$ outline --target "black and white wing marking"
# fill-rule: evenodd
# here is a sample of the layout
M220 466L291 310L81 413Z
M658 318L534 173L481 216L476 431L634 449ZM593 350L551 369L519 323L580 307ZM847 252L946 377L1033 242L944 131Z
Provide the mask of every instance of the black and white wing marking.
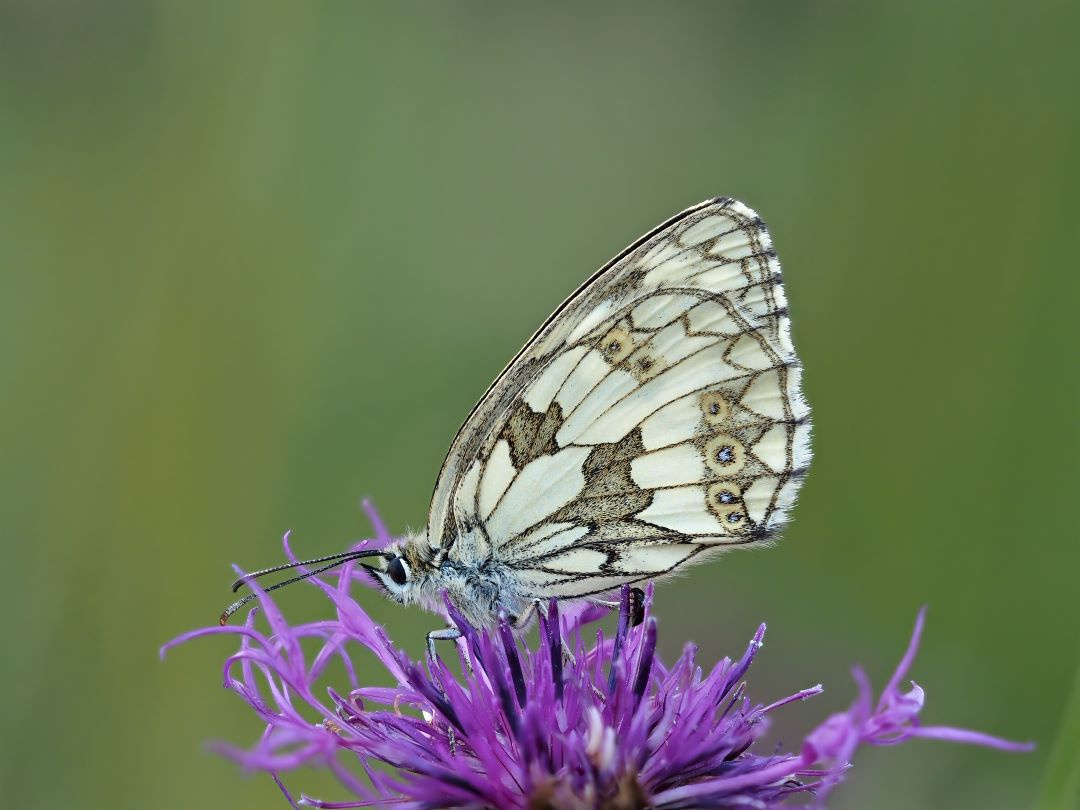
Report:
M462 559L494 558L516 569L525 590L536 596L579 596L607 591L620 584L664 575L707 550L766 541L782 528L810 459L809 409L801 393L801 369L793 347L779 264L763 221L747 207L731 199L716 199L684 211L635 243L594 275L555 312L498 378L458 433L444 464L431 505L428 534L430 544Z

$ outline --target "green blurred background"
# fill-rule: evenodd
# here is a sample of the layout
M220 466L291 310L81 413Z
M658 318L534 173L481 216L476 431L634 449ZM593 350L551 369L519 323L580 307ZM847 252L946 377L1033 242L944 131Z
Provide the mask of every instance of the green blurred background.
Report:
M630 4L37 2L0 5L0 339L4 656L0 674L0 804L6 807L284 807L275 787L206 752L204 739L252 740L260 729L247 708L218 684L231 639L198 642L157 661L159 643L215 618L229 597L230 562L252 567L280 560L279 535L291 527L299 554L326 554L369 532L356 504L370 494L394 530L423 523L435 474L455 430L488 383L552 308L611 254L672 213L713 194L742 198L768 219L781 255L816 426L816 463L785 541L772 551L732 554L658 593L666 651L694 637L708 659L740 650L760 619L771 623L752 693L765 701L822 680L827 694L782 714L776 736L787 744L854 695L847 667L861 660L880 687L900 655L919 605L930 604L928 632L913 674L929 691L924 718L1039 742L1038 753L1020 757L926 741L861 753L833 808L1023 808L1034 802L1080 653L1076 592L1080 550L1071 509L1078 480L1076 333L1080 109L1076 3L680 3ZM416 654L433 618L374 601L370 611ZM311 589L297 588L280 599L291 618L312 618L328 609ZM318 773L292 785L339 797Z

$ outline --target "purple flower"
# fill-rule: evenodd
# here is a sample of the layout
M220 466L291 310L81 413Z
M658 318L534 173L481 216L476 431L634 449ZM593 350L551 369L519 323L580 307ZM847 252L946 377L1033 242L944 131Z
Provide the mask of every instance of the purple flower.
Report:
M846 775L858 744L890 745L915 737L931 737L1021 752L1033 747L966 730L919 725L924 691L914 682L906 693L899 687L916 654L925 616L920 612L908 650L875 705L865 673L855 669L858 697L847 711L833 715L808 735L798 753L763 752L758 745L776 709L822 692L816 685L764 706L747 696L745 677L765 635L762 624L739 660L723 659L706 674L696 660L697 647L689 643L670 667L656 655L657 621L651 614L651 588L646 596L644 622L631 628L629 589L622 591L618 629L612 639L590 626L607 611L600 607L551 603L541 621L538 647L528 649L503 619L494 630L475 630L447 603L447 617L465 634L458 649L465 677L458 677L442 659L422 666L409 660L349 594L353 583L371 583L348 562L334 585L312 577L337 609L335 619L290 626L267 593L257 591L269 634L256 628L254 609L242 627L211 627L187 633L168 643L161 651L199 636L226 633L240 635L240 650L225 661L224 682L250 705L266 728L248 750L220 744L217 749L246 767L271 774L293 806L348 808L392 804L402 808L470 807L519 808L768 808L798 804L820 807L827 793ZM331 802L305 797L295 802L280 776L307 764L330 768L350 798ZM389 688L360 685L352 660L359 645L374 654L395 684ZM346 683L326 684L325 670L334 658L344 665ZM377 547L390 539L376 515ZM309 638L318 643L314 656L305 651ZM285 536L286 555L295 562Z

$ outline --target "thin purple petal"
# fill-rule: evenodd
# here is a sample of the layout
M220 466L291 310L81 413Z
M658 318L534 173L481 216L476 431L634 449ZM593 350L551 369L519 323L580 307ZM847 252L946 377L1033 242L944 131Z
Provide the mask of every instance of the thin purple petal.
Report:
M608 609L588 603L551 603L541 612L539 645L526 646L503 615L491 630L472 628L448 598L444 612L463 635L456 651L473 671L458 678L440 657L423 665L409 660L353 597L353 584L373 585L348 562L334 579L310 578L334 609L332 619L291 625L268 593L252 582L259 603L241 627L209 627L188 632L162 646L159 654L198 637L234 633L241 647L224 662L224 684L249 705L263 729L249 749L218 743L214 749L247 769L268 772L292 807L350 808L392 805L413 810L437 807L608 807L618 798L660 809L822 807L831 790L850 774L855 751L862 745L895 745L920 736L1020 753L1033 747L978 732L919 723L925 696L921 687L899 688L914 664L925 621L925 609L919 612L908 647L877 701L864 670L855 667L856 697L847 711L833 714L809 734L794 754L762 746L772 717L788 705L820 694L820 684L762 704L750 700L746 677L763 644L765 625L760 626L740 658L703 668L693 643L668 667L657 653L658 624L652 613L652 586L646 586L643 623L630 626L630 589L621 589L617 632L610 640L592 626ZM338 782L346 798L328 802L302 794L297 803L281 778L296 779L304 767L324 767ZM385 672L380 684L360 684L361 660L373 658ZM392 541L376 512L364 504L379 548ZM287 534L283 541L286 558L295 561ZM257 616L270 632L255 629Z

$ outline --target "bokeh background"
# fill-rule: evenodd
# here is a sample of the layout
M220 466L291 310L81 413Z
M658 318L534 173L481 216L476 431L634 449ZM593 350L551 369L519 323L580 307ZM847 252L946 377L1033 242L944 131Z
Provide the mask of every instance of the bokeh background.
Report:
M898 658L919 605L930 605L928 634L913 675L929 690L924 718L1039 742L1027 757L919 740L898 749L862 751L833 808L1024 808L1035 801L1078 661L1077 584L1077 244L1080 119L1076 3L510 3L241 3L36 0L0 6L0 459L3 532L0 801L4 807L283 807L275 787L206 752L205 739L252 740L260 729L241 701L220 688L219 664L234 644L220 637L187 646L158 662L157 646L177 633L212 621L229 598L230 562L252 567L280 560L279 535L290 527L299 553L325 554L369 533L357 501L370 494L395 531L423 523L435 474L456 428L496 373L561 299L608 257L670 214L713 194L743 198L769 221L782 259L817 432L815 466L785 541L770 551L732 554L658 592L665 649L696 638L708 659L740 650L761 619L771 626L752 684L765 701L821 680L826 694L781 716L776 737L789 743L854 695L848 667L859 660L881 686ZM433 618L376 601L370 610L418 655ZM303 586L280 599L290 617L308 619L328 608ZM334 799L334 788L316 773L295 785Z

